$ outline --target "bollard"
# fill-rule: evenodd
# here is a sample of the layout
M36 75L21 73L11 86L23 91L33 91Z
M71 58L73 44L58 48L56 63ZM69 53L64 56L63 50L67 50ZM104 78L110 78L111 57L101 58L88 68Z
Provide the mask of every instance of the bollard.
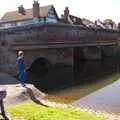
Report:
M1 116L4 118L1 120L9 120L6 115L4 107L3 99L5 98L7 94L6 90L2 89L0 89L0 102L1 112Z

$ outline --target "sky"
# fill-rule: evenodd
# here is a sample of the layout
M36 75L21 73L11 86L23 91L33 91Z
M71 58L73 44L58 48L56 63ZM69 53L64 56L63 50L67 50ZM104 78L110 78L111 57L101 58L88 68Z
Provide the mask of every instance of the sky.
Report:
M107 19L111 19L117 23L120 22L120 0L38 0L41 6L53 4L55 8L59 17L63 14L65 7L69 7L70 13L71 14L77 16L81 18L86 18L91 20L92 21L99 19L103 21L103 20ZM19 5L23 5L25 9L30 8L32 8L32 5L34 0L1 0L0 7L0 16L1 18L4 14L5 13L11 11L16 11Z

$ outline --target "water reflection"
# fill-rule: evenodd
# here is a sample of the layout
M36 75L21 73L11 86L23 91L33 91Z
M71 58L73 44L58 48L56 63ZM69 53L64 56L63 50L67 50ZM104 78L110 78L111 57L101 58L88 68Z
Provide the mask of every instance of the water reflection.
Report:
M85 96L101 88L102 88L116 80L120 77L119 73L120 69L120 59L112 58L107 58L103 60L95 60L83 61L84 65L81 63L83 67L84 68L77 68L74 75L75 75L75 81L76 85L72 86L69 86L68 88L51 92L50 94L54 95L58 97L67 99L68 101L66 102L73 102L73 101ZM80 65L79 67L81 67Z
M91 60L81 61L81 63L77 69L76 68L75 74L76 80L78 83L85 84L92 83L100 79L115 73L119 73L120 59L116 58L118 59L114 58L105 58L101 60Z
M51 69L49 70L47 76L43 78L39 78L34 75L30 73L28 75L29 78L35 85L37 87L43 91L47 92L54 91L58 91L62 89L68 88L73 89L72 87L77 85L81 86L85 86L91 84L93 84L99 81L103 80L108 77L117 73L119 73L120 59L112 58L105 58L101 60L81 60L81 61L77 63L77 65L73 68L70 66L65 66L53 68L49 68Z

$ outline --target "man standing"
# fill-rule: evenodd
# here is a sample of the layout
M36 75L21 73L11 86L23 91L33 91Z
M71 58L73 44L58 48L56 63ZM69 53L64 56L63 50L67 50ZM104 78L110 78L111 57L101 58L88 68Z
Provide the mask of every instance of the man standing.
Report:
M23 51L19 51L18 53L17 64L18 72L18 76L19 80L23 87L25 86L26 74L24 60L24 52Z

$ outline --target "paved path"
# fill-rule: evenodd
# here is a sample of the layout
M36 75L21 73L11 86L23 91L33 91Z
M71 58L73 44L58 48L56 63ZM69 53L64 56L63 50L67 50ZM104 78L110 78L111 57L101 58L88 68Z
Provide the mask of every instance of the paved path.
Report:
M89 108L95 110L99 110L105 112L113 113L118 114L120 114L120 78L119 80L110 85L107 86L95 92L94 92L87 96L82 98L79 100L78 100L72 104L72 105L83 108Z
M17 84L18 82L15 78L10 75L6 73L0 72L0 85L11 84Z
M45 94L36 88L31 84L26 84L26 87L22 87L20 83L15 78L10 75L6 73L1 73L0 71L0 88L6 89L7 93L7 95L5 99L4 98L5 105L6 107L14 105L21 103L23 103L29 100L36 101L37 101L37 98L39 98L39 99L44 97L45 95Z

